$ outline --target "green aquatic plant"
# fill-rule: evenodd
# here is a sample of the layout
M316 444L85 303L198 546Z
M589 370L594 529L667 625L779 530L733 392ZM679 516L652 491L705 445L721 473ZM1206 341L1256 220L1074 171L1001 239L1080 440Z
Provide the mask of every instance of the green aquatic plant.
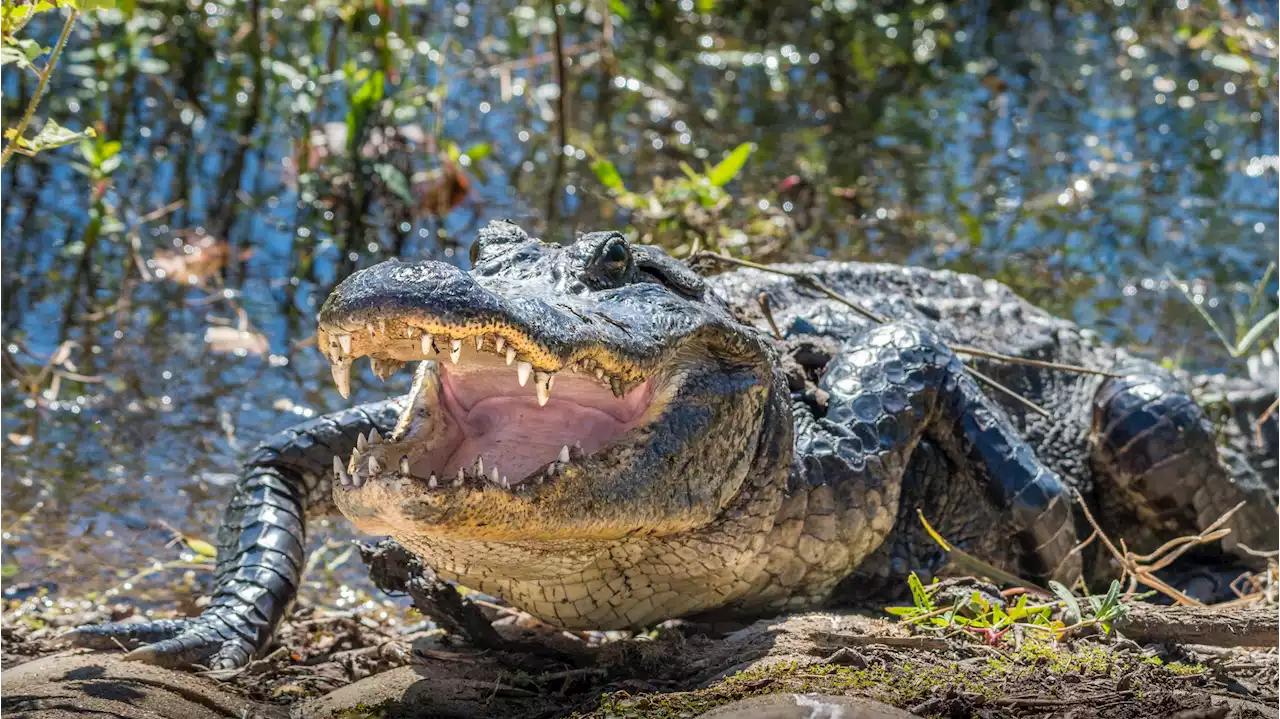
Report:
M89 127L76 131L64 127L51 118L47 118L35 136L27 137L26 132L47 89L50 78L77 22L84 12L113 8L114 0L40 0L36 2L13 0L3 0L0 4L0 65L12 65L22 72L33 72L37 79L37 84L17 125L4 131L7 142L0 156L0 167L4 167L15 153L32 156L42 151L80 142L95 135L93 128ZM36 16L62 8L67 8L67 14L56 44L50 48L20 34ZM47 53L48 57L41 66L36 61Z

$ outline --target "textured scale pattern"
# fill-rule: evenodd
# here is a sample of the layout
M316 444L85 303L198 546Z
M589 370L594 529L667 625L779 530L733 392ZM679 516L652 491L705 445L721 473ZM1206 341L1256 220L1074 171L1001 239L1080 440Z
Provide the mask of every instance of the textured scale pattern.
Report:
M1016 572L1068 581L1088 570L1092 550L1072 555L1079 523L1068 490L1078 490L1109 526L1120 527L1136 551L1204 526L1241 500L1250 504L1232 520L1233 539L1263 549L1275 547L1276 488L1254 465L1275 461L1274 450L1219 451L1207 416L1170 372L1098 341L1092 333L1033 307L996 282L950 272L857 263L793 265L889 321L881 325L787 277L747 270L710 277L703 286L682 267L661 284L648 277L642 292L613 295L594 274L573 274L601 238L591 234L560 251L533 244L518 230L490 227L485 241L495 243L474 274L489 288L509 287L511 306L559 307L611 301L616 297L647 298L614 311L635 316L629 333L617 322L543 328L543 335L568 346L591 339L641 352L639 337L697 329L662 285L673 282L692 302L725 303L745 323L741 335L770 336L757 299L766 294L782 338L769 351L784 359L805 342L823 347L830 357L807 368L816 380L816 391L798 389L780 365L773 368L772 393L766 405L739 415L763 423L758 435L718 438L699 455L745 461L749 471L709 525L674 535L636 533L605 545L554 539L526 543L449 539L427 532L399 538L443 575L498 595L548 621L581 628L637 627L688 614L748 614L818 606L834 598L866 599L900 586L906 572L936 573L944 557L916 520L917 510L956 545ZM327 415L269 438L249 459L218 534L216 589L210 606L196 619L80 628L77 643L94 647L141 646L133 656L165 664L242 665L263 648L295 592L304 561L306 517L333 512L331 461L348 456L361 433L392 430L402 401L393 399ZM410 270L390 264L356 285L368 310L424 302L465 319L474 307L449 307L451 294L422 284L389 299L376 278ZM955 345L1112 371L1120 378L1068 373L957 355ZM967 364L1049 410L1049 419L975 380ZM469 288L456 268L423 264L411 270ZM661 270L660 250L635 247L637 257ZM559 323L557 313L539 309L534 323ZM677 423L664 431L691 431Z

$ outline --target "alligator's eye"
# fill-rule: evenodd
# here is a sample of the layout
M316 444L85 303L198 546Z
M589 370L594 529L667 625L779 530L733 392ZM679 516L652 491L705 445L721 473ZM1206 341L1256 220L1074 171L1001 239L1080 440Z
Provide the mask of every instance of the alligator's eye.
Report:
M473 241L469 249L469 254L470 262L473 267L476 264L479 257L481 246L481 241L478 239Z
M599 267L605 275L615 279L623 277L631 264L631 253L625 241L618 238L613 238L602 249L598 258Z

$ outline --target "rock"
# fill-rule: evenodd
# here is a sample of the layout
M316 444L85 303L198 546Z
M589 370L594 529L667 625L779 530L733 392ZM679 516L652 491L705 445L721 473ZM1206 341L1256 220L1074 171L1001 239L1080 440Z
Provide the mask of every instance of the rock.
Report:
M284 707L259 704L233 695L212 681L192 674L119 659L117 655L95 653L44 657L4 671L4 691L0 706L6 719L60 719L90 715L106 719L282 719L288 714Z
M787 693L748 698L724 705L700 715L700 719L915 719L914 715L892 706L864 698L831 695Z

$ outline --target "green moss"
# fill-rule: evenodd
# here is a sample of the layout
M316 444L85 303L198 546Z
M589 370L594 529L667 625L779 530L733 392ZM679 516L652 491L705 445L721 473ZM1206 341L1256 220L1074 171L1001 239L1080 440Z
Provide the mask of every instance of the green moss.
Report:
M791 692L861 696L903 708L937 696L956 693L991 699L1038 690L1054 694L1067 677L1118 677L1144 662L1160 665L1159 670L1181 675L1203 672L1204 666L1154 661L1148 657L1115 654L1094 643L1055 644L1049 638L1032 635L1014 646L1011 642L984 659L960 663L931 654L905 652L894 656L886 665L877 663L863 669L839 665L784 662L741 672L703 690L676 693L631 695L625 692L605 694L592 716L613 719L651 718L666 719L694 717L717 706L755 695ZM1141 687L1135 682L1132 688L1140 693Z
M1177 675L1194 675L1208 672L1208 668L1204 665L1199 663L1191 664L1187 664L1180 662L1171 662L1164 666L1166 670Z
M992 678L1021 678L1035 674L1048 673L1058 675L1074 674L1088 676L1109 676L1117 674L1116 656L1097 645L1083 645L1065 646L1054 643L1046 638L1032 637L1022 641L1013 651L990 659L983 673Z

